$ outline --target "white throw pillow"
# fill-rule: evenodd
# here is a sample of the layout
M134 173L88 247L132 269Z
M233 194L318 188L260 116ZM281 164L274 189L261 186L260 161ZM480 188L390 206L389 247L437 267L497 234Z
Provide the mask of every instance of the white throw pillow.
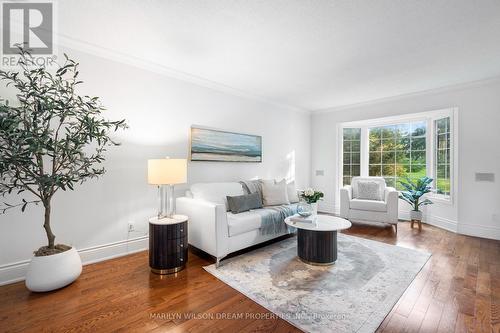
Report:
M287 189L287 185L285 180L283 180L275 184L268 182L263 182L262 185L263 202L264 206L271 206L276 205L289 204Z
M358 187L358 199L369 200L373 200L380 201L382 200L380 190L379 184L377 182L369 181L358 181L357 185Z
M261 184L264 184L265 183L269 185L272 184L276 184L276 181L273 179L260 179L259 182L260 180Z
M298 194L298 192L295 185L295 181L293 181L287 184L287 191L288 199L290 203L296 203L300 201Z

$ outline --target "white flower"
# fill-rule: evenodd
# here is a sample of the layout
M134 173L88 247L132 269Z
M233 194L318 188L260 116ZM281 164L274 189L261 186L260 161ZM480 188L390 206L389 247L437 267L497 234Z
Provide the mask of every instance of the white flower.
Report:
M307 196L313 196L315 191L311 188L307 188L309 189L306 189L304 193L306 197Z

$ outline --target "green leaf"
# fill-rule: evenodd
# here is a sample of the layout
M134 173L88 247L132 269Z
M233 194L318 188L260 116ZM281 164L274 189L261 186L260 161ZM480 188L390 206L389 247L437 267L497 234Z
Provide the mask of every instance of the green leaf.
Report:
M13 194L21 195L25 192L49 200L58 189L74 189L74 185L102 175L106 170L96 167L105 160L105 147L113 142L109 133L127 128L125 120L108 120L102 115L105 108L101 106L98 97L82 96L76 93L76 85L84 82L74 80L80 74L77 69L78 63L65 54L65 63L57 69L55 74L43 66L33 65L31 53L20 45L18 48L20 53L19 66L16 70L8 71L0 70L0 78L4 84L15 88L18 101L15 107L10 105L8 101L0 103L0 177L2 181L0 188L0 195ZM23 212L29 204L38 202L21 199L18 205L6 205L0 211L19 206ZM42 166L42 161L54 163L54 168L46 164ZM70 72L69 79L62 76Z
M427 199L426 199L418 204L420 205L418 206L423 206L433 204L433 202L431 200Z

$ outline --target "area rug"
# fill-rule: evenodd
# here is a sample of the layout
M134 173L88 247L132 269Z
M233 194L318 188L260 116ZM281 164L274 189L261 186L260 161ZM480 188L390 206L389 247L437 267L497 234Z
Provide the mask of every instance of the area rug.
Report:
M286 321L306 332L374 332L378 327L430 257L429 253L350 236L338 234L338 258L335 264L330 266L313 266L304 263L297 258L297 237L291 238L224 261L218 269L215 265L205 266L206 270L227 284L250 298Z

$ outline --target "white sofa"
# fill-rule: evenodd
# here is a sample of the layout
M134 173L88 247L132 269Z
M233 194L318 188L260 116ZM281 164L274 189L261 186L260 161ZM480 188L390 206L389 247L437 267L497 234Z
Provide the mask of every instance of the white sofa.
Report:
M261 216L254 211L250 211L236 214L227 211L227 203L226 196L235 196L245 194L242 185L237 182L228 182L226 183L199 183L191 185L190 190L186 192L186 197L176 198L176 210L178 214L183 214L189 216L188 233L188 240L189 244L215 257L217 267L220 263L220 260L231 253L269 240L289 233L286 227L282 233L262 235L259 229L261 225Z
M344 186L340 191L340 216L349 220L356 222L377 222L386 223L394 225L397 233L398 213L398 198L399 194L397 190L391 187L387 187L385 181L382 177L354 177L349 185ZM372 200L364 200L358 198L358 181L372 181L378 183L381 194L382 201Z

